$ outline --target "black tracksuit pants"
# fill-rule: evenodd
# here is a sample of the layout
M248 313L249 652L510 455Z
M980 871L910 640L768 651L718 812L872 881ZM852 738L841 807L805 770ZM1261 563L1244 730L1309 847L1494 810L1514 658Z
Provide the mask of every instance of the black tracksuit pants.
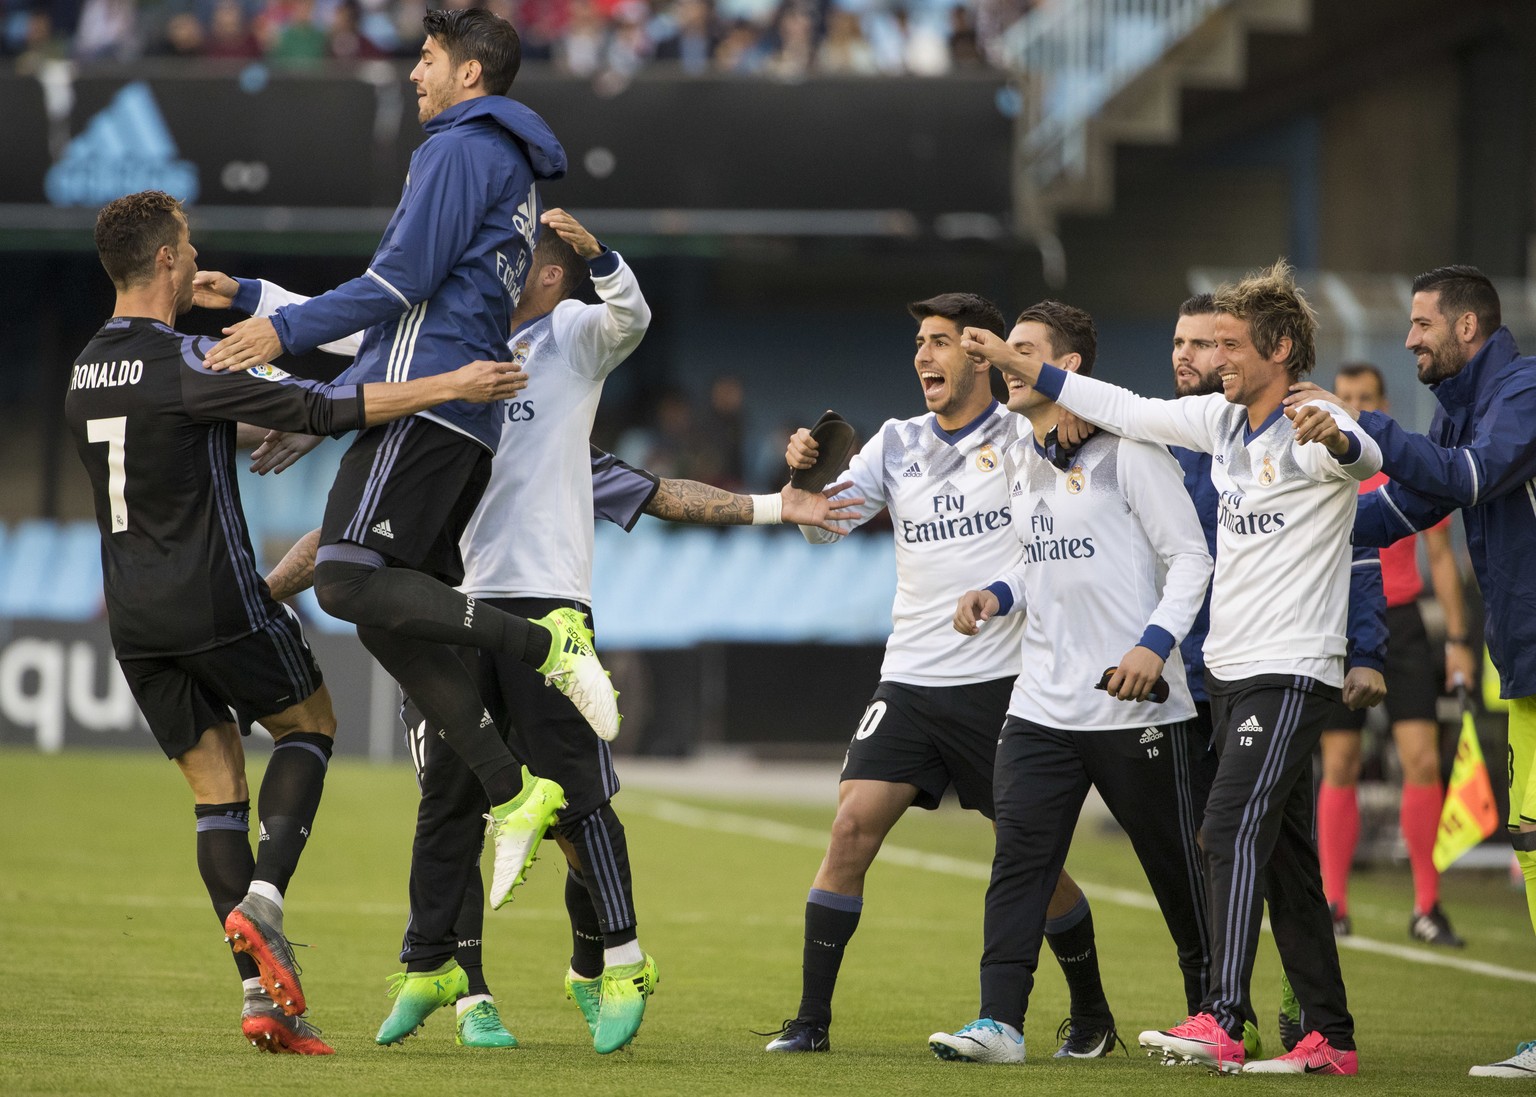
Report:
M1207 675L1219 763L1208 800L1202 830L1210 908L1212 974L1210 989L1202 1005L1233 1037L1241 1039L1243 1016L1251 1016L1250 985L1265 898L1269 901L1271 925L1282 962L1301 1007L1303 1029L1320 1031L1336 1049L1351 1050L1355 1045L1331 919L1321 884L1316 843L1312 757L1327 719L1340 699L1340 691L1308 677L1265 675L1228 683Z
M537 776L557 781L568 798L554 829L576 849L599 925L612 945L634 939L636 921L625 832L608 802L619 788L608 744L597 738L573 704L519 659L504 654L460 649L487 709L514 756ZM455 955L466 969L478 967L484 917L484 902L480 863L488 805L482 786L468 766L424 722L407 700L403 717L421 791L409 882L410 914L400 956L414 971L434 967ZM486 604L533 619L564 605L588 611L578 603L545 599L485 599Z
M996 849L985 909L980 1016L1022 1028L1042 942L1047 908L1090 785L1097 788L1112 814L1128 834L1175 942L1188 1005L1192 1012L1206 993L1209 957L1206 899L1197 831L1210 765L1202 764L1209 745L1185 722L1127 729L1073 731L1045 727L1010 715L1002 728L995 763Z

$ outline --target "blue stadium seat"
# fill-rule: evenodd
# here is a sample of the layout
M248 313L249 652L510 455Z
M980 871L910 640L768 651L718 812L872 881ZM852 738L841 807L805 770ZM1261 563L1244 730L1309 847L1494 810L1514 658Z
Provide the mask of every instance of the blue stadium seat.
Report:
M58 620L90 620L101 611L103 603L100 535L94 521L71 522L57 530L52 578L48 595L41 605L39 615Z
M9 535L3 573L0 577L0 617L36 617L46 604L49 584L53 581L53 565L58 527L54 522L41 519L28 519L18 524Z

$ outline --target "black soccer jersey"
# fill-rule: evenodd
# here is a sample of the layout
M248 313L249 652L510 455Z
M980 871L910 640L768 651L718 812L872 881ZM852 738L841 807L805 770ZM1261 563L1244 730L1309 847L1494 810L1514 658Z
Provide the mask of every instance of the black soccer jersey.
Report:
M268 365L242 373L213 373L201 364L213 340L183 334L153 319L117 317L105 323L75 362L65 403L66 420L91 480L102 545L105 596L112 639L119 658L189 654L225 644L259 630L281 612L257 569L234 476L235 422L314 434L342 433L362 426L364 400L359 386L334 386L298 379Z

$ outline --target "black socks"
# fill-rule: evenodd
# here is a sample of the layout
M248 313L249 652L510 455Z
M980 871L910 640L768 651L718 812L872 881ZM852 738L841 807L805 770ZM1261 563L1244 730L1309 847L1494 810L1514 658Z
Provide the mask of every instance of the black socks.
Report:
M1110 1011L1101 983L1091 911L1085 895L1065 915L1045 922L1045 937L1061 968L1069 989L1071 1016L1075 1021L1107 1022L1110 1018Z
M319 804L333 744L332 737L310 732L293 732L279 739L274 747L259 791L258 808L260 839L253 879L268 882L280 892L285 892L307 842Z
M831 1021L831 1001L845 948L856 930L862 910L862 897L841 895L813 888L809 893L805 911L805 934L802 975L802 998L797 1014L799 1019L825 1025Z
M249 801L195 805L197 865L221 927L228 915L247 893L254 868L254 861L248 839L249 819ZM233 953L241 979L257 978L258 970L253 959L245 953Z

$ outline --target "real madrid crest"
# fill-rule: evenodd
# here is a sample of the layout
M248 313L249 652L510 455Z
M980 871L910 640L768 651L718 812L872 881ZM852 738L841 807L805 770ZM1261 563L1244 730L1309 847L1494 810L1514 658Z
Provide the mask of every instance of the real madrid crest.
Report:
M997 455L993 446L989 443L982 445L976 456L976 465L981 471L990 472L998 466Z
M1276 478L1276 471L1272 460L1269 455L1265 455L1260 473L1258 477L1258 483L1262 486L1267 487L1272 485Z
M513 348L512 359L513 364L520 368L525 365L531 350L531 345L527 339L517 341Z
M1082 465L1074 465L1068 473L1066 480L1066 486L1069 494L1080 494L1086 485L1086 478Z

